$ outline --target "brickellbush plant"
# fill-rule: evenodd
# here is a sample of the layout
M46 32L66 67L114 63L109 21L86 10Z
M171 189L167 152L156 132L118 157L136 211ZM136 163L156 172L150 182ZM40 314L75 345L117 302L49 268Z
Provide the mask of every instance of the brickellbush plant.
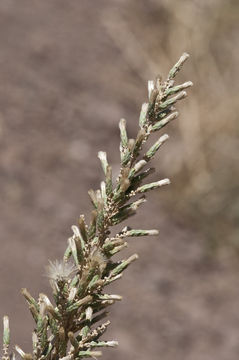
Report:
M62 260L50 262L47 271L53 294L54 302L41 292L37 300L32 297L27 289L22 289L22 293L26 300L33 318L36 324L32 334L33 353L25 353L17 344L12 353L9 349L10 339L9 321L6 315L3 319L3 351L2 360L15 359L15 354L19 354L23 360L72 360L90 357L96 358L101 355L100 347L116 347L118 341L102 341L101 337L111 322L102 320L108 316L106 309L117 301L121 300L121 296L104 292L108 285L121 278L124 270L139 257L135 254L120 261L114 261L114 255L119 252L127 246L126 238L159 234L157 230L150 230L132 229L128 225L115 235L111 235L111 227L120 223L136 213L137 208L145 202L145 193L170 183L169 178L145 184L144 180L155 170L147 165L168 138L167 134L163 135L142 155L142 147L147 141L151 134L160 130L170 122L178 117L178 113L175 109L176 102L185 98L187 94L185 89L192 86L192 82L186 82L180 85L174 85L174 79L189 55L184 53L170 71L165 82L158 76L155 81L148 81L148 102L143 104L139 119L139 130L135 139L128 139L125 120L121 119L119 124L120 134L120 148L121 166L119 175L114 185L112 178L112 169L108 162L106 153L101 151L98 154L106 180L101 182L99 191L89 190L89 195L93 206L90 225L86 224L84 215L80 216L78 226L72 226L73 235L68 239L67 248Z

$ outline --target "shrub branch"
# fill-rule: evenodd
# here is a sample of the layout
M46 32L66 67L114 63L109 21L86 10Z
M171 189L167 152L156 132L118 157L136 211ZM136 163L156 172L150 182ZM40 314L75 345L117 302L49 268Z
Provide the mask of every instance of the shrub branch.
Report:
M96 358L102 354L97 348L118 346L116 341L104 341L100 339L109 325L109 321L101 322L108 315L107 308L123 298L119 295L108 294L105 288L113 282L120 279L124 270L139 257L135 254L120 261L114 261L113 256L127 246L127 238L143 236L158 235L158 230L131 229L128 225L115 235L111 237L111 227L124 221L136 213L138 207L144 204L146 192L159 188L170 183L169 179L162 179L158 181L145 184L145 179L154 171L148 165L159 149L169 138L167 134L162 135L143 155L142 147L147 141L151 134L160 130L170 122L178 117L175 107L177 101L184 99L187 95L185 89L192 86L191 81L180 85L174 85L174 78L185 62L189 55L184 53L170 71L167 78L164 82L158 77L153 81L148 81L148 102L143 104L139 118L139 128L135 139L128 139L125 119L121 119L119 124L120 134L120 151L121 167L115 185L112 180L112 169L108 162L106 153L101 150L98 154L105 178L101 183L99 190L90 190L89 194L93 207L90 224L86 224L84 215L80 216L78 226L72 226L73 235L68 239L68 245L62 260L49 263L48 274L53 293L54 303L44 294L40 294L36 301L26 289L22 289L22 293L25 298L36 325L32 335L33 350L31 354L26 353L16 344L13 358L17 352L23 360L76 360L88 357ZM10 334L8 317L3 318L3 353L2 360L10 360L9 350Z

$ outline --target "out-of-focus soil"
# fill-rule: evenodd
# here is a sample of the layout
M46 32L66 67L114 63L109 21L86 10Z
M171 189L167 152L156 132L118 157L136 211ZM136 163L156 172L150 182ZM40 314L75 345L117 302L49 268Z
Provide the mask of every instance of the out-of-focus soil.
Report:
M50 289L44 276L44 267L49 260L61 257L66 245L66 240L71 234L70 226L76 222L80 213L89 213L91 208L87 194L88 188L97 188L102 176L96 154L100 150L106 150L116 172L118 168L118 122L120 117L127 117L130 137L135 134L140 106L146 97L146 81L148 76L154 76L148 66L141 73L137 64L144 62L136 46L134 68L131 54L117 44L117 34L111 35L108 23L112 14L116 15L128 6L132 19L138 11L147 32L147 18L154 16L143 1L133 1L128 4L124 1L66 1L2 0L0 4L0 242L0 315L9 314L13 342L19 344L26 352L30 350L33 323L19 291L26 286L35 297L40 292L50 293ZM117 350L104 350L104 359L148 359L181 360L237 359L239 351L239 292L238 259L226 252L219 257L206 257L204 233L185 222L180 213L173 217L166 203L170 187L149 196L150 200L133 221L134 225L144 228L160 228L160 236L156 238L133 240L125 255L136 252L141 256L138 262L133 264L119 283L114 285L112 291L123 295L123 302L114 306L110 315L112 325L105 338L119 340L120 345ZM174 155L172 165L177 162L178 143L180 139L171 124L168 131L172 134L171 140L162 150L154 165L160 170L160 161L170 153ZM168 171L158 172L154 177L160 178L174 174L169 165ZM172 53L168 67L176 60L180 53ZM170 19L159 14L166 27ZM186 112L188 104L181 102L180 107ZM166 44L161 42L162 54L167 50ZM186 65L181 80L188 74ZM168 69L159 66L161 72Z

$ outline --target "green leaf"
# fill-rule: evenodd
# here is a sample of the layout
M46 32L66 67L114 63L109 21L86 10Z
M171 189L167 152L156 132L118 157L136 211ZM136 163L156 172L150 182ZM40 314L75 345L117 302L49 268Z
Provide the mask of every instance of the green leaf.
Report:
M120 264L113 269L110 274L110 277L112 277L119 274L123 271L134 261L138 259L138 255L136 254L135 254L131 256L126 260L123 260Z
M178 117L178 112L173 112L175 113L172 113L163 119L157 122L154 125L153 124L151 129L152 131L153 132L160 130L162 128L170 122Z
M7 346L10 344L10 335L9 320L8 316L4 316L3 319L3 344Z
M169 72L168 78L169 80L173 79L180 70L185 62L189 57L189 54L185 53L184 52L178 61L172 68Z
M162 145L163 144L168 140L169 136L166 134L164 134L164 135L160 137L157 141L146 153L144 159L145 157L145 160L149 161L155 154Z
M161 180L159 181L144 185L136 189L136 193L144 193L151 190L161 187L165 185L169 185L170 184L170 180L166 178L166 179Z

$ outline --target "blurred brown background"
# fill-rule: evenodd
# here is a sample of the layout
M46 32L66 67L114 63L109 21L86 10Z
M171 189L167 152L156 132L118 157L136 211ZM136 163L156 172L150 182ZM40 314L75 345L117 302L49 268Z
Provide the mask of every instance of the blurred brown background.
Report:
M133 240L130 248L124 254L136 252L141 256L112 291L124 295L124 301L114 307L110 316L112 325L105 338L119 340L121 346L116 350L104 350L104 359L197 360L222 359L233 360L239 357L239 230L237 225L239 214L238 164L239 138L238 108L237 97L239 87L237 77L238 62L239 4L238 0L111 0L71 0L1 0L0 5L0 236L1 247L0 256L0 315L9 314L11 323L13 343L18 343L26 351L30 351L32 321L24 301L19 293L20 287L27 287L36 297L39 292L50 292L44 275L44 267L48 261L62 256L71 225L76 222L80 213L89 213L91 208L87 193L88 188L96 188L102 176L96 155L99 150L106 150L115 169L119 161L118 146L118 122L120 117L127 118L130 136L135 135L140 106L147 96L147 81L159 73L165 75L184 50L192 55L177 81L193 80L194 85L187 100L179 104L182 117L167 128L171 138L155 161L158 171L154 178L170 177L173 185L150 196L150 200L133 221L139 227L161 229L159 238Z

